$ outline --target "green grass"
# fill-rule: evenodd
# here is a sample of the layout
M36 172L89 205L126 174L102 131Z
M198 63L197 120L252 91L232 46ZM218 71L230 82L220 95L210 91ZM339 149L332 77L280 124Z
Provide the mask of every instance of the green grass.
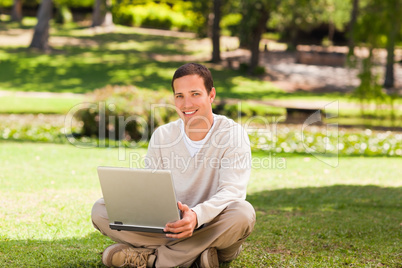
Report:
M36 114L40 113L47 114L64 114L68 112L71 108L78 104L84 102L84 96L68 97L57 96L55 97L39 97L17 96L0 96L0 113L9 113L20 114L27 113Z
M0 90L6 90L85 93L109 84L132 84L142 88L157 90L162 88L170 89L170 81L175 69L185 62L169 59L169 56L182 55L193 56L204 55L209 48L193 47L192 42L198 41L187 38L167 36L160 36L140 33L132 28L117 26L115 32L109 33L94 34L87 29L76 27L53 27L52 37L73 37L80 44L72 45L67 44L53 47L57 50L49 54L28 51L25 47L17 46L10 47L0 46ZM287 93L266 81L262 81L258 78L246 77L241 72L217 67L206 63L211 68L219 96L223 98L258 99L299 98L303 97L310 100L329 100L335 99L348 100L343 94L329 93ZM166 60L154 58L156 55L167 56ZM5 24L11 28L15 28L15 24Z
M333 168L308 155L286 154L282 155L255 153L253 157L263 163L263 167L254 166L250 180L248 200L253 204L257 212L257 223L254 231L245 244L244 251L231 267L388 267L400 267L402 263L400 258L402 205L402 172L399 158L373 157L341 157L338 167ZM125 161L119 161L118 149L80 148L69 145L62 145L21 142L0 142L0 165L2 169L0 177L0 267L102 267L99 253L112 242L94 230L90 221L90 211L93 203L101 194L95 168L100 165L129 166L131 153L132 159L145 154L146 149L132 149L126 152Z

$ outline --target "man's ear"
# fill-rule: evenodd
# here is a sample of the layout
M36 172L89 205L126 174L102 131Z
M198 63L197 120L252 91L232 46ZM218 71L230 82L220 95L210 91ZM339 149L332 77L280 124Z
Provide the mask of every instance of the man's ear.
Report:
M210 103L214 103L213 102L216 96L216 91L214 87L213 86L209 94L210 102Z

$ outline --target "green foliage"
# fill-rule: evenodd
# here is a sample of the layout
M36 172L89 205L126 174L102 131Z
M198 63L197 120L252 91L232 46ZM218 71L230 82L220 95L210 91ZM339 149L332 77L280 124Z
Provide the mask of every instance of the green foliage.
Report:
M0 7L12 7L13 5L13 0L0 0Z
M362 67L359 76L361 82L354 92L354 96L360 100L362 114L364 114L365 104L373 102L378 106L382 104L389 104L392 118L394 115L394 96L390 96L385 93L380 85L379 77L372 74L373 60L373 49L378 48L383 48L387 46L391 40L393 31L400 32L401 28L400 16L402 9L398 0L383 1L379 0L368 0L360 2L360 15L357 19L357 24L354 28L353 37L356 43L368 48L369 52L369 56L362 61ZM396 34L396 41L401 40L401 35ZM394 49L392 44L390 50ZM349 59L353 63L353 59Z
M264 75L266 73L265 68L264 66L259 66L255 67L251 73L249 73L249 64L245 63L241 63L239 67L240 72L244 73L245 75L250 74L256 76Z
M228 31L231 36L233 36L237 35L239 30L239 26L241 23L242 19L242 15L239 13L233 13L223 16L223 17L220 23L220 25L223 31Z
M67 23L72 22L73 18L72 14L69 8L65 5L59 5L59 6L56 13L55 18L55 22L58 23L63 24Z
M193 19L195 23L194 26L195 27L195 31L199 37L207 37L208 35L208 17L212 9L212 7L213 1L207 0L200 0L198 1L193 1L193 7L194 15Z
M272 18L269 23L269 26L278 30L281 34L292 42L291 46L295 46L297 35L296 37L297 30L309 31L316 27L324 24L333 25L335 29L341 31L345 29L350 19L351 2L343 0L283 0L275 11L272 14Z
M115 118L120 115L127 122L133 122L127 119L131 117L143 123L136 131L130 124L126 125L125 131L131 131L137 135L144 135L144 139L149 137L143 130L148 129L149 133L159 125L174 120L177 116L173 106L166 107L165 99L160 96L143 96L138 99L138 94L132 95L132 89L123 89L126 93L102 91L112 96L105 100L106 95L98 96L99 103L92 98L87 99L92 105L92 111L83 110L78 115L77 120L73 120L71 127L66 125L65 116L47 115L24 115L0 116L0 140L27 141L61 143L69 143L65 135L73 135L79 143L91 144L95 146L101 142L96 138L99 134L99 107L105 107L106 141L102 141L109 147L115 147L119 145L113 140L115 132L116 126L109 117ZM354 129L350 130L342 129L328 129L321 127L308 127L302 132L301 127L296 125L283 125L273 122L269 125L256 127L253 123L264 122L266 118L270 118L262 111L258 111L255 106L246 107L242 106L240 110L237 105L225 105L222 114L231 115L234 119L238 118L238 113L244 116L241 121L248 130L253 152L297 154L307 154L311 150L329 155L350 156L358 155L363 156L402 156L402 132L366 130ZM123 140L119 141L123 146L130 147L146 144L148 140L143 140L141 144L133 140L130 135L125 135ZM93 137L80 137L79 133L84 133L84 128L92 127ZM159 104L152 102L157 105L150 111L150 104L148 99L159 98ZM146 90L140 90L139 92L147 94ZM150 116L154 116L154 121L151 120ZM146 103L138 106L139 102Z
M259 21L263 13L268 13L269 17L272 11L275 7L275 1L257 0L249 0L247 1L241 1L240 11L242 16L242 23L240 24L238 36L240 41L240 47L244 47L249 48L252 41L256 36L254 36L254 28L258 27Z
M144 90L140 90L132 86L107 86L102 89L98 89L93 92L88 94L88 102L91 103L88 107L82 109L76 113L76 118L83 122L82 134L86 136L122 140L145 141L150 138L152 133L155 128L170 121L176 114L175 108L171 104L171 92L160 90L156 95L154 91Z
M64 116L50 115L43 116L42 114L34 115L0 115L0 140L8 140L29 141L42 142L63 143L67 141L64 134ZM75 124L71 126L73 131L78 130L79 126Z
M339 0L320 0L318 4L320 8L318 12L318 23L323 23L334 24L335 28L341 31L345 29L350 19L350 15L352 6L351 5L351 1Z
M94 4L94 0L53 0L56 7L57 6L64 6L77 8L84 7L93 7Z
M63 5L70 7L92 7L94 3L94 0L53 0L53 1L56 6ZM33 7L34 6L38 6L41 2L41 0L23 0L23 5L25 6L29 6ZM13 0L0 0L0 7L12 7L13 5Z
M364 115L365 105L374 102L378 106L387 102L389 98L383 91L381 86L379 83L379 77L373 74L372 67L373 67L372 60L372 48L369 54L370 54L367 58L363 59L362 64L362 68L358 76L360 79L360 85L355 89L353 93L353 97L358 98L361 104L361 113ZM391 108L391 113L393 110Z
M189 30L193 29L193 22L190 18L192 17L192 11L189 9L190 5L181 4L172 6L162 3L157 4L153 2L150 2L145 5L139 5L117 6L113 8L114 21L117 23L130 26L136 26L149 27L163 29L168 29Z

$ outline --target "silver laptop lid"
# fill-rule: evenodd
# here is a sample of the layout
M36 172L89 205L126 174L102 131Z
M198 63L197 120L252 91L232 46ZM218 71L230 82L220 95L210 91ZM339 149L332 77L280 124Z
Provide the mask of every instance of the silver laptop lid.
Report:
M141 231L162 232L166 223L176 221L180 219L172 178L169 170L134 169L114 167L98 167L98 173L111 228L121 230L132 230Z

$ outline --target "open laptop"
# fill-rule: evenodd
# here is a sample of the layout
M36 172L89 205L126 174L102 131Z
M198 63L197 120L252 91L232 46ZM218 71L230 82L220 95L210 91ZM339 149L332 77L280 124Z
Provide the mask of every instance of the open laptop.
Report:
M110 224L110 228L116 230L123 230L162 233L166 223L176 221L180 219L180 215L177 204L171 173L169 170L136 169L115 167L99 167L97 169L103 195L105 202Z

